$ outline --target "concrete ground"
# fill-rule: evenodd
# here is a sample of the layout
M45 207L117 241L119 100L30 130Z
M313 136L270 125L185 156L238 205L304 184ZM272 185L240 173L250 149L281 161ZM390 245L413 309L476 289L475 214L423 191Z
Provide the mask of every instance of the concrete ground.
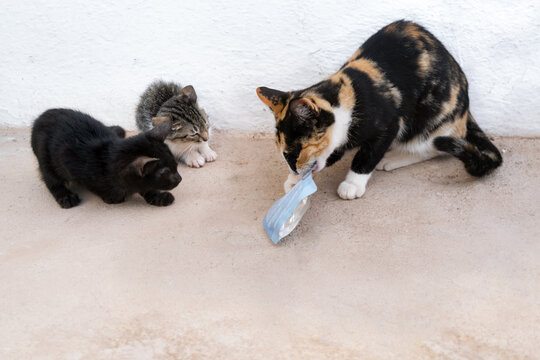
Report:
M319 188L304 219L292 235L276 246L265 236L261 223L266 210L281 194L287 171L270 137L217 133L213 145L220 158L201 169L179 168L184 180L173 192L177 201L169 208L150 207L138 195L121 205L105 205L92 194L82 193L83 204L70 210L60 209L39 179L36 160L30 150L28 129L0 129L0 359L64 359L68 360L135 359L540 359L540 140L498 137L494 142L505 151L503 168L482 180L470 178L458 161L450 158L437 159L387 173L376 172L363 198L348 202L337 198L336 189L346 172L350 157L314 177Z

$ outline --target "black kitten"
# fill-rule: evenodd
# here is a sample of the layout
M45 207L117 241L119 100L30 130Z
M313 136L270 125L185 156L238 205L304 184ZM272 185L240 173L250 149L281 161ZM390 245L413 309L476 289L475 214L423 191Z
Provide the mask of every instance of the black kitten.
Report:
M65 186L70 182L80 184L99 196L108 204L122 203L131 194L139 192L149 204L160 206L170 205L174 200L173 194L158 190L171 190L180 183L181 177L177 171L177 163L164 141L171 130L171 122L165 122L147 132L125 139L125 131L119 126L107 127L97 120L86 114L68 109L51 109L46 111L35 120L32 130L31 142L33 150L38 160L42 177L46 185L61 207L70 208L80 203L79 197Z

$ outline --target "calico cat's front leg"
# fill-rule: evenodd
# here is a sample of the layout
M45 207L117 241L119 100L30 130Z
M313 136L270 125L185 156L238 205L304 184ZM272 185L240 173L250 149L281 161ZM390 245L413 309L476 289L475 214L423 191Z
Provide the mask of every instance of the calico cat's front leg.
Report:
M363 143L353 159L351 167L344 181L341 182L337 191L339 196L343 199L349 200L361 197L365 192L366 186L369 179L376 166L383 157L393 140L393 136L382 136Z
M150 204L156 206L167 206L173 203L174 201L174 196L169 192L162 192L154 190L150 190L150 191L140 193L149 205Z

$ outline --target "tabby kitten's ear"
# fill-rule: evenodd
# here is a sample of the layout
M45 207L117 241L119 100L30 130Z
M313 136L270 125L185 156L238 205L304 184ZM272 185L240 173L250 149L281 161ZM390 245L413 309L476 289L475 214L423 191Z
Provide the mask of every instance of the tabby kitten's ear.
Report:
M152 122L155 127L146 133L146 136L155 140L164 141L171 132L172 128L172 123L169 117L156 117L152 119ZM159 119L155 124L154 119Z
M287 92L283 92L278 90L271 89L266 87L260 87L256 89L257 94L263 103L269 107L274 113L276 115L280 113L283 109L285 105L289 95Z
M180 96L188 103L193 104L197 102L197 95L193 86L189 85L187 86L186 86L181 90L182 94Z
M146 156L138 156L130 165L131 169L135 171L138 176L143 177L155 170L155 169L159 164L159 159Z

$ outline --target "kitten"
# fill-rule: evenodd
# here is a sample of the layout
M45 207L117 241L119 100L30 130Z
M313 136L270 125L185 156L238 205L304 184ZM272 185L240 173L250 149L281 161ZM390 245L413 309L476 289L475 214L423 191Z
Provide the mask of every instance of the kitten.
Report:
M171 82L156 81L149 86L142 95L136 111L136 122L139 130L148 130L161 122L170 120L173 124L173 130L165 142L177 158L191 167L202 167L207 162L212 162L217 158L217 154L209 147L210 125L205 111L198 106L196 93L192 86L187 86L183 88L179 85Z
M177 163L164 141L171 129L171 123L163 123L149 131L126 139L124 130L120 126L107 127L97 120L86 114L68 109L49 109L42 114L34 121L31 137L31 146L38 160L43 180L51 193L62 208L72 208L80 203L79 196L66 187L69 182L80 184L99 196L108 204L122 203L126 197L134 193L140 193L149 204L160 206L170 205L174 200L172 193L159 191L173 189L180 183L181 177L177 171Z
M352 199L363 196L369 178L375 169L388 171L429 159L444 153L452 154L463 162L467 171L474 176L483 176L502 164L501 154L476 123L469 109L468 83L459 65L441 43L424 28L414 23L401 20L388 25L369 38L337 72L326 79L304 90L284 92L263 87L257 89L258 97L273 111L276 121L276 144L290 167L290 175L284 185L286 192L295 185L302 173L314 166L317 172L339 160L347 150L357 149L349 172L337 191L342 199Z

